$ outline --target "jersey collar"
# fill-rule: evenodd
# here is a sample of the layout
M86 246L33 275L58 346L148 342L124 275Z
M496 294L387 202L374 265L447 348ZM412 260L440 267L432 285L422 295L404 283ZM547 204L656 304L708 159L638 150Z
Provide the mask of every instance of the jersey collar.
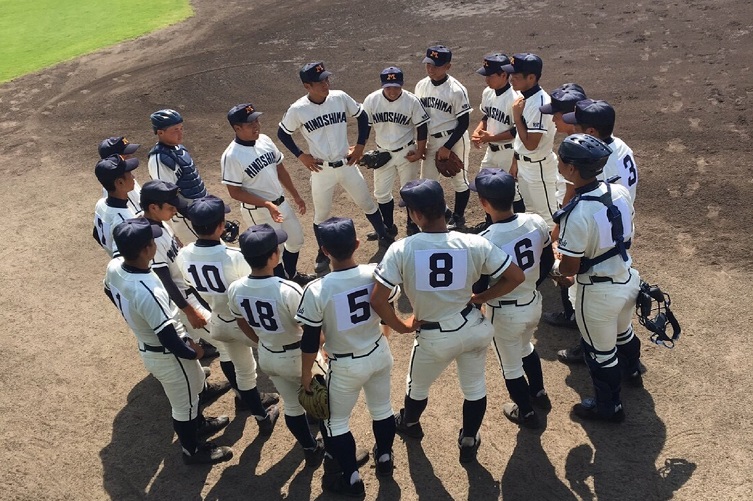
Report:
M498 221L492 224L502 224L511 222L517 219L518 218L518 214L513 214L511 217Z
M578 194L584 194L594 190L599 186L600 181L596 178L595 180L579 188L575 188L575 192Z
M610 138L604 139L603 138L603 142L607 143L605 144L610 144L614 142L614 137L612 136L608 137Z
M508 82L505 86L499 89L495 89L495 92L496 96L500 96L508 90L509 90L511 86Z
M119 208L123 209L128 208L128 199L120 199L110 196L108 196L105 201L106 205L110 207Z
M163 222L151 219L152 218L144 217L151 223L149 224L160 226L160 227L164 228Z
M532 87L532 88L522 92L523 98L527 99L539 92L542 88L537 84Z
M443 84L448 81L449 75L445 75L445 77L441 80L436 81L430 79L431 83L435 86L439 86Z
M201 239L201 238L196 240L195 245L198 247L209 247L221 245L222 242L218 240Z
M246 146L254 147L256 142L257 141L249 141L243 140L237 137L235 138L235 142L241 145Z
M122 262L121 266L123 270L129 273L140 274L146 274L150 273L151 269L150 268L144 269L137 268L126 264Z

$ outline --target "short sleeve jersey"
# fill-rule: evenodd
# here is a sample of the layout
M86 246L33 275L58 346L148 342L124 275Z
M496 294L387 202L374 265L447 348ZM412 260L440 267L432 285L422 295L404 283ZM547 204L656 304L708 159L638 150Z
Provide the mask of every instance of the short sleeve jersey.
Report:
M283 155L277 147L268 136L261 134L253 146L246 146L235 141L231 142L225 150L221 158L222 184L241 187L247 192L267 200L275 200L284 194L283 188L279 180L277 169L277 165L283 162Z
M134 179L134 189L128 192L128 206L132 209L134 213L138 213L142 211L140 203L140 197L141 187L137 180ZM103 187L102 192L102 197L107 199L108 193Z
M607 207L599 201L580 200L572 210L564 216L560 222L560 233L558 251L564 255L573 257L593 259L614 247L611 230L612 226L607 217ZM632 200L627 189L620 184L610 184L612 201L620 210L623 227L623 241L631 240L633 234L633 222L634 212ZM586 274L590 276L617 277L622 276L632 266L632 260L629 255L627 262L623 261L621 256L616 255L592 267ZM598 197L607 192L605 183L600 183L596 188L581 195Z
M520 213L514 215L512 219L492 224L480 235L507 253L525 274L525 281L506 295L487 302L492 306L498 306L500 300L507 301L518 300L524 303L531 299L536 288L536 282L539 277L541 257L543 249L551 243L548 226L542 217L536 214ZM496 283L496 279L490 283Z
M110 198L102 198L95 204L94 219L94 228L97 230L98 240L100 244L110 257L115 257L119 256L112 234L114 227L128 219L134 218L141 214L141 212L134 211L132 207L128 202Z
M526 99L523 112L523 117L529 133L535 133L544 134L535 150L528 150L524 145L518 133L514 141L514 149L516 153L527 156L537 161L545 158L552 152L556 131L556 127L553 121L552 115L544 114L539 110L540 107L551 102L549 94L539 87L538 91Z
M310 154L316 158L324 161L335 162L347 157L349 146L347 132L347 116L358 117L362 112L361 105L343 91L337 90L330 90L329 94L323 103L319 104L313 103L307 96L303 96L290 106L279 125L285 132L291 135L299 128L308 145Z
M396 100L390 101L385 97L381 89L368 95L364 101L363 108L369 119L369 123L374 131L376 144L380 149L393 150L406 146L414 137L414 129L429 122L429 116L415 95L405 90L401 94Z
M613 137L609 145L613 152L609 157L602 173L597 178L604 181L615 176L619 176L617 183L627 188L634 203L637 191L638 173L632 149L623 141L617 137Z
M123 267L123 260L114 258L108 265L104 282L105 286L110 292L116 305L136 337L141 343L153 346L162 346L157 335L169 325L174 326L180 337L186 333L183 326L176 318L178 309L170 299L158 276L151 271L137 272L126 271Z
M512 106L515 100L521 95L508 85L502 93L498 95L496 90L489 87L485 88L482 93L481 105L481 109L487 122L486 129L491 135L496 135L508 131L514 127L514 121L512 113ZM497 143L502 145L511 141Z
M355 353L362 352L373 346L381 336L380 319L370 305L370 298L375 285L374 274L375 265L369 264L332 272L322 278L309 282L303 292L303 296L295 318L303 324L315 327L322 327L325 333L325 350L330 353ZM393 299L398 289L394 289L391 295Z
M235 317L231 314L228 304L228 288L232 282L251 273L251 269L243 257L239 249L227 246L221 242L214 242L206 244L202 241L189 244L180 250L178 256L178 263L182 273L187 282L191 283L198 292L211 307L212 315L227 323L234 321Z
M296 283L276 277L263 277L247 276L234 281L230 286L228 292L228 305L234 317L245 319L254 330L263 345L276 351L281 351L283 346L301 341L302 329L294 318L302 296L302 288Z
M484 274L495 280L513 263L509 255L479 235L467 234L452 231L444 233L420 233L395 242L388 249L375 271L375 278L384 285L391 288L400 285L410 301L416 318L423 321L439 322L450 319L464 309L471 297L473 284Z
M430 119L428 133L432 134L454 130L458 124L458 117L468 114L472 111L466 88L452 76L448 75L446 81L440 85L434 85L428 76L418 82L415 88L415 94L420 100L424 108L428 112Z

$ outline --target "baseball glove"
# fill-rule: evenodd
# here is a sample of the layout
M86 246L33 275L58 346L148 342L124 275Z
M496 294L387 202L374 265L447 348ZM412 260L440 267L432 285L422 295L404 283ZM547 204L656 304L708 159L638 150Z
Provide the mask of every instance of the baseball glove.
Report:
M377 169L383 166L390 161L392 157L390 152L384 151L374 150L370 150L365 152L359 162L359 165L364 166L371 169Z
M225 228L223 234L222 232L221 238L224 242L231 243L237 241L239 234L239 223L236 221L225 221Z
M330 418L329 405L329 397L327 387L315 376L310 383L311 392L306 392L302 385L298 393L298 400L307 413L311 416L321 420Z
M439 158L439 154L438 150L435 159L435 164L439 173L446 177L452 177L462 171L464 166L462 161L452 150L448 158L443 160Z

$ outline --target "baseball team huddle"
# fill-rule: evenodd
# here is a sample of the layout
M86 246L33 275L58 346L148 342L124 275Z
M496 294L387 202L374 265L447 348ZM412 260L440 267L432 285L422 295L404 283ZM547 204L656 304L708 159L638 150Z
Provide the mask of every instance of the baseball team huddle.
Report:
M232 388L238 409L252 413L262 435L271 435L282 408L286 425L303 450L307 468L324 464L323 490L359 498L366 492L359 470L370 454L357 448L348 423L362 389L374 432L373 461L377 477L392 477L394 435L417 441L425 435L421 422L432 384L454 360L464 399L458 441L460 463L475 462L487 405L485 367L489 344L494 348L511 401L502 405L502 415L520 427L541 428L541 415L552 407L532 337L540 321L581 331L578 344L557 352L562 363L586 363L595 394L572 407L574 419L623 422L622 383L642 387L641 344L631 324L640 282L629 252L634 230L634 202L638 177L632 150L613 134L616 112L607 101L588 99L582 86L568 82L548 94L539 85L543 64L537 54L489 54L477 72L487 83L481 97L482 120L471 130L471 104L465 87L449 74L453 52L443 45L430 46L423 61L428 75L416 84L414 94L404 89L404 73L393 65L380 72L381 87L359 103L343 91L330 89L329 73L322 62L306 63L298 73L307 94L293 103L279 122L277 140L309 170L317 253L313 275L298 270L305 231L297 216L308 210L276 144L260 130L260 111L250 102L234 106L226 116L235 136L221 156L221 181L240 208L246 231L226 216L232 208L219 197L208 194L199 170L183 143L183 117L173 109L156 110L149 118L158 141L148 154L149 181L140 186L134 179L137 145L120 136L102 141L95 173L105 192L95 207L93 236L110 257L104 281L105 292L134 332L145 368L159 380L170 402L174 427L185 464L213 464L231 459L232 449L204 440L229 424L228 416L206 417L201 410L211 399ZM361 243L352 219L331 215L336 185L342 186L374 228L366 237L384 250L380 263L360 264L353 255ZM392 356L388 340L390 333L414 333L403 406L395 413L391 403ZM542 313L540 286L548 277L560 287L563 311ZM209 385L199 359L217 352L227 384ZM319 421L308 415L304 396L319 385L326 387L326 407ZM473 191L487 219L467 226L465 214ZM399 182L399 207L405 207L405 238L398 238L393 190ZM258 391L256 349L259 368L272 380L279 394ZM475 177L468 165L471 147L486 149ZM403 319L393 305L401 293L409 300L413 314ZM349 117L357 122L357 142L351 148L347 136ZM373 197L358 165L374 169ZM455 195L448 201L439 180L444 176ZM374 151L363 151L373 130ZM306 143L302 150L293 138L298 131ZM555 151L556 132L566 135Z

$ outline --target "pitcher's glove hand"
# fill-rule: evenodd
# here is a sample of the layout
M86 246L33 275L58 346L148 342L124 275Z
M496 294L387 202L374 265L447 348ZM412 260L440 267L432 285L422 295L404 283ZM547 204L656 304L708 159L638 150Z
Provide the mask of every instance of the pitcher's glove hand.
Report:
M229 243L233 243L237 241L239 234L239 223L236 221L226 221L224 230L220 238L225 242Z
M311 391L307 392L302 385L298 392L298 401L309 415L321 420L330 418L329 405L329 397L327 387L316 377L312 379L310 386Z
M390 161L392 157L390 152L384 151L374 150L370 150L365 152L359 162L359 165L364 166L371 169L377 169L383 166Z
M450 151L450 156L446 159L440 159L437 152L435 159L435 164L439 173L446 177L452 177L462 171L464 166L462 160L452 151Z

